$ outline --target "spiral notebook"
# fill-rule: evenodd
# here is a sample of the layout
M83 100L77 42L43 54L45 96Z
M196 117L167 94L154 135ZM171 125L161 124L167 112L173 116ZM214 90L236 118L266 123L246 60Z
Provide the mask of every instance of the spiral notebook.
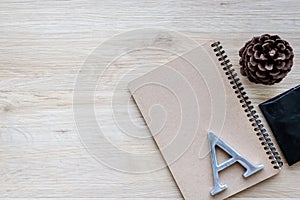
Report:
M188 200L209 199L224 199L264 180L278 173L282 165L280 158L261 121L250 101L237 75L219 42L209 41L168 63L130 82L128 87L152 135L184 198ZM246 162L234 162L237 155L245 159L259 168L249 176Z

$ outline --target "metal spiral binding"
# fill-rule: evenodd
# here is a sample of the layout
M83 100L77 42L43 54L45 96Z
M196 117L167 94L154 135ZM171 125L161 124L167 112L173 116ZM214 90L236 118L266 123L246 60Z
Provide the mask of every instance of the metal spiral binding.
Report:
M244 110L247 114L247 116L252 125L255 132L264 147L264 150L266 150L266 153L274 166L275 169L278 169L282 167L283 163L274 145L269 137L269 135L260 120L249 98L244 90L244 88L234 69L221 45L219 41L212 44L211 45L219 60L232 87L235 91L235 93L240 101Z

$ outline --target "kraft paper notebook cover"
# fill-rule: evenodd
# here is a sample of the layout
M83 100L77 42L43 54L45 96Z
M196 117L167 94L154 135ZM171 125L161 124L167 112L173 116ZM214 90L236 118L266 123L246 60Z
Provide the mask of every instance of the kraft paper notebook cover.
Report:
M209 41L184 55L130 82L129 89L147 124L179 188L185 199L224 199L266 179L278 173L282 164L274 146L246 94L220 43ZM210 131L218 138L214 141L223 141L255 166L264 166L261 169L246 178L242 176L246 170L238 161L228 167L221 166L217 172L220 184L226 184L227 188L212 196L211 192L215 187L212 159L210 141L208 137ZM230 155L221 150L219 146L215 146L218 165L229 160Z

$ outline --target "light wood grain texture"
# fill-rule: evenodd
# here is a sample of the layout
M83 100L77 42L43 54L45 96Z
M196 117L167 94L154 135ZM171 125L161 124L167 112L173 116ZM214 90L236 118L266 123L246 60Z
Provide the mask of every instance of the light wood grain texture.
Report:
M251 84L244 77L242 80L254 104L256 105L300 83L299 55L300 51L300 5L298 1L287 0L223 1L217 0L197 1L193 0L141 1L136 0L120 1L102 1L90 0L58 1L52 0L38 1L28 0L20 1L1 0L0 5L0 176L0 198L88 198L111 199L182 199L170 173L166 168L149 173L135 174L120 172L104 165L93 156L80 139L82 133L78 133L74 117L73 92L77 76L89 55L104 41L110 39L112 35L140 28L160 28L178 31L198 42L208 39L216 39L221 40L233 64L238 67L238 50L251 36L266 33L278 34L292 44L296 56L293 70L282 83L272 86L263 86ZM95 113L104 133L111 142L122 150L137 153L144 153L147 162L163 162L161 157L147 157L147 152L158 151L152 139L141 140L125 135L121 128L127 126L129 113L143 135L150 135L132 99L128 102L127 82L152 68L173 59L176 55L169 52L156 50L142 50L118 58L102 78L95 92ZM238 194L232 198L300 198L300 163L290 167L286 164L279 175ZM182 44L182 48L171 38L164 38L158 41L163 47L168 45L182 53L188 49L188 45ZM121 127L112 118L111 100L113 95L115 100L115 115ZM107 48L107 53L114 51L127 43L120 43ZM96 57L98 63L106 59L103 54ZM118 155L110 155L110 149L106 149L105 155L118 157ZM83 102L79 108L91 107ZM90 126L88 118L83 125ZM100 73L105 66L99 66Z

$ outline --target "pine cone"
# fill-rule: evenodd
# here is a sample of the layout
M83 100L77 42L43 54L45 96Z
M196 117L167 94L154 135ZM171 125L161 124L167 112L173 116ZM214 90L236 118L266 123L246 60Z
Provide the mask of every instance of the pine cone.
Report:
M250 81L255 83L259 83L269 85L280 82L287 74L290 71L293 64L293 59L294 57L293 50L287 41L281 39L278 35L273 35L265 34L258 37L253 37L253 39L247 42L244 47L239 50L239 56L241 57L239 62L241 66L240 70L243 76L247 76Z

